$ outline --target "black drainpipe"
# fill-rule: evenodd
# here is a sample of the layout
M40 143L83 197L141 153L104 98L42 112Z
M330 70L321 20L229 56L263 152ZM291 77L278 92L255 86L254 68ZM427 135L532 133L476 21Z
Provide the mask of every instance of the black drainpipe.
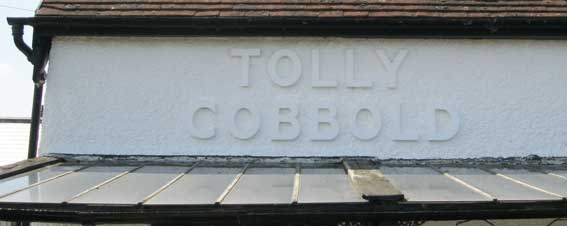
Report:
M16 46L26 57L29 62L32 63L32 49L24 42L23 37L24 32L23 25L19 24L14 24L16 25L12 25L12 33L14 42Z
M9 20L9 23L12 27L12 33L14 42L16 46L26 57L33 65L33 73L34 91L32 111L30 127L30 132L28 150L28 160L37 157L37 153L39 138L39 129L41 122L42 108L43 88L46 76L45 67L47 63L47 58L51 42L51 37L40 37L37 31L34 32L32 47L31 49L23 40L24 28L24 24L11 23Z

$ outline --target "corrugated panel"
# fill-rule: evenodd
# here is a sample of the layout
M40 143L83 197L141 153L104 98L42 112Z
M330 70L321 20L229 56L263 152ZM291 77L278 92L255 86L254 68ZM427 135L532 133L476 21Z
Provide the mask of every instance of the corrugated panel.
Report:
M292 203L292 194L294 183L294 168L253 168L246 171L246 172L222 203L223 204L267 204L288 203Z
M353 202L365 202L360 193L355 190L350 183L344 169L334 168L302 168L301 170L298 199L298 203L330 203Z
M175 183L146 202L146 204L172 205L191 204L214 204L223 192L234 179L241 170L240 168L218 168L205 167L193 169L189 174L184 176Z
M495 169L491 170L506 178L517 182L522 185L547 194L551 196L555 196L556 199L559 199L567 197L567 180L542 173L525 170L499 169Z
M145 166L140 169L127 174L116 180L104 185L97 189L87 193L71 201L70 203L84 203L107 204L137 204L161 188L176 177L189 169L189 167L154 166L153 166Z
M559 178L567 180L567 170L554 170L547 172L547 173L552 176L559 177Z
M185 166L153 165L144 166L142 161L137 168L129 161L130 167L115 162L111 165L75 166L52 166L26 173L0 181L0 192L5 193L0 202L51 203L109 204L142 205L244 205L271 204L346 203L365 203L360 190L352 182L365 175L353 174L349 176L345 170L334 165L285 164L279 163L275 166L267 166L249 164L241 168L234 164L224 166L217 163L203 163L203 168L189 163ZM400 191L410 203L455 203L482 202L492 204L494 199L513 202L560 201L567 190L567 183L562 171L551 171L557 174L511 169L501 169L483 170L475 168L383 167L378 168L387 180L381 176L365 178L365 180L380 180L380 183L393 183L387 186ZM346 167L353 171L354 167ZM378 198L373 200L387 200Z
M0 165L5 165L17 162L23 160L27 158L27 151L28 147L29 133L30 125L25 123L0 123Z
M415 202L484 202L491 201L492 199L465 186L429 168L419 167L381 167L380 169L384 174L394 185L398 187L405 196L408 201Z
M37 184L65 174L67 174L80 168L77 166L60 166L56 165L54 166L46 167L21 174L4 179L0 181L0 197L4 196L8 194L27 187L31 185Z
M515 201L538 200L557 200L559 198L533 189L490 173L479 169L469 168L442 168L442 170L447 172L451 176L455 177L467 184L471 185L471 186L489 194L493 198L502 201Z
M61 178L44 183L29 189L25 190L4 198L0 200L4 202L31 202L54 203L60 203L70 200L82 192L88 191L88 189L92 188L118 175L134 168L135 167L91 167L72 173Z

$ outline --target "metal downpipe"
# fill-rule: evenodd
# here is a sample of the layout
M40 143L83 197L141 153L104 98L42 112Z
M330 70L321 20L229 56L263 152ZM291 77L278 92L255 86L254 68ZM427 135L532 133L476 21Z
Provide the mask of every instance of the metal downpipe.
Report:
M12 26L12 34L14 42L14 43L19 50L26 56L27 60L33 64L32 53L33 52L31 48L24 42L23 38L24 30L23 25L19 24L15 24L13 25Z
M14 42L17 48L26 56L27 60L33 64L33 74L34 90L32 110L30 128L28 150L28 159L36 158L39 140L39 129L41 122L42 101L43 95L43 89L45 78L45 73L44 69L46 64L46 54L48 50L40 38L34 35L33 40L33 49L27 45L23 39L24 31L24 24L12 24L12 34Z
M41 118L43 90L43 83L39 83L34 85L34 89L33 102L31 119L30 128L29 140L28 151L28 159L32 159L37 157L37 152L39 141L39 129L41 122Z

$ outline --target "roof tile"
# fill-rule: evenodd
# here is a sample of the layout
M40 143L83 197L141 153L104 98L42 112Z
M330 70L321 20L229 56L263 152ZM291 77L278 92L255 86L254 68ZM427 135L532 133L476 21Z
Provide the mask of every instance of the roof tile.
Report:
M231 17L295 17L299 16L316 17L415 17L466 18L531 17L535 18L558 17L567 17L567 1L559 0L449 0L442 1L433 0L44 0L36 12L37 16L185 16L194 17L208 16Z

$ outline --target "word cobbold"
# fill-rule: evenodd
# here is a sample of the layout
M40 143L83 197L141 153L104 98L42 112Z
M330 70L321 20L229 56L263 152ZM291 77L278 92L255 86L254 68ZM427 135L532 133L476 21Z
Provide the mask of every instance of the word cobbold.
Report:
M454 137L460 129L460 119L457 113L453 108L444 106L436 106L420 114L427 116L422 124L426 124L427 130L420 133L416 131L404 131L402 124L404 114L402 104L389 108L387 117L382 117L384 113L374 104L352 107L336 106L330 103L319 102L307 104L294 103L290 101L275 101L269 106L263 106L259 107L255 104L240 104L236 103L236 107L220 106L213 100L200 100L192 104L189 129L192 138L204 140L213 139L219 134L218 129L227 130L234 139L245 140L253 139L260 133L267 133L266 137L273 141L283 142L296 140L302 135L302 131L309 131L306 136L312 141L331 141L344 134L349 134L360 141L369 141L378 137L383 126L385 118L392 120L389 136L393 141L417 141L422 138L428 141L447 141ZM350 89L369 89L376 85L372 80L357 79L355 67L355 51L351 49L345 50L344 63L344 77L341 81L337 79L322 79L320 65L320 49L312 49L310 63L311 69L311 87L329 89L343 87ZM281 88L291 87L297 84L303 75L303 61L295 51L287 49L281 49L273 52L267 59L266 71L271 83ZM375 55L378 60L376 64L382 67L380 78L386 79L386 88L392 90L396 89L398 85L398 72L408 54L408 50L400 50L391 58L385 50L375 49ZM228 52L231 58L238 60L240 65L239 86L244 89L250 88L250 74L252 61L263 56L261 49L230 49ZM282 74L279 69L283 61L287 61L288 69L286 74ZM449 117L449 122L441 123L439 119L440 114ZM348 129L348 132L341 133L341 129Z

